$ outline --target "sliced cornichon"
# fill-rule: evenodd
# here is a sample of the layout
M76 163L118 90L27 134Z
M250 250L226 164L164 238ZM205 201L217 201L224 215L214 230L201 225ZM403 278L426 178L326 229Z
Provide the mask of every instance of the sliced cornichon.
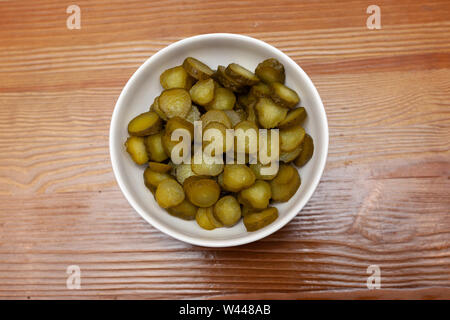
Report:
M179 88L183 88L189 90L192 85L194 80L186 71L182 66L178 66L165 70L160 76L160 83L164 89Z
M243 221L247 231L255 231L260 229L270 224L278 218L278 211L275 207L271 207L262 211L249 213L244 216Z
M276 82L274 82L270 84L271 93L270 95L273 101L278 104L287 108L293 109L300 101L300 99L297 93L293 90L283 84Z
M148 165L150 169L151 170L156 172L165 173L170 171L173 169L171 165L163 163L155 162L149 162Z
M192 103L191 98L188 91L184 89L178 88L164 90L161 94L158 99L159 108L165 115L169 119L173 117L178 116L184 118L188 115L192 107Z
M195 104L202 106L204 106L211 102L214 98L215 87L213 79L209 78L210 79L200 80L193 86L192 87L189 92L192 100Z
M228 66L225 70L226 74L233 79L238 83L244 86L250 86L254 85L260 81L259 79L254 73L238 64L234 63L232 63L228 65Z
M301 123L306 117L307 116L305 108L301 107L288 111L286 118L282 121L280 123L278 127L281 129L281 128L285 128L296 125L301 124Z
M213 76L220 84L234 92L240 93L245 92L247 91L247 87L239 83L235 80L227 75L225 72L225 67L220 65L219 65L216 72L215 72Z
M144 137L130 136L125 143L126 149L127 153L128 152L135 163L141 165L147 163L149 160L144 142Z
M236 97L232 91L229 89L220 87L215 89L215 92L213 100L206 106L207 111L208 110L231 110L234 108L236 101Z
M285 70L283 65L277 60L273 58L265 60L259 64L255 70L255 74L265 83L270 83L275 82L284 83L285 79Z
M250 95L255 97L258 98L266 97L270 97L271 91L270 86L262 82L259 83L251 87L250 91Z
M299 156L295 159L294 164L299 167L301 167L305 165L312 157L314 150L314 143L312 138L310 135L306 134L304 140L302 144L302 151Z
M270 99L266 98L260 98L255 106L255 108L259 124L264 128L274 128L278 126L280 122L284 120L287 114L288 109L277 104Z
M189 75L198 80L201 80L209 78L213 75L214 71L208 66L204 63L192 57L189 57L185 59L183 63L183 67Z
M298 147L302 144L305 137L305 130L299 125L295 126L294 126L282 129L279 130L280 144L280 151L283 152L288 152L292 151Z
M243 218L243 223L248 231L256 231L268 225L278 218L278 209L268 206L273 202L287 202L295 195L301 184L301 179L296 166L301 167L312 158L314 150L313 139L304 131L302 123L307 115L305 108L296 106L300 103L300 97L295 91L285 85L285 68L279 61L273 58L267 59L258 64L254 72L237 63L231 63L226 67L220 64L215 71L203 62L193 57L187 57L182 64L168 69L158 76L163 89L150 106L150 110L135 117L128 124L129 137L125 143L126 150L134 162L140 165L147 164L143 176L145 186L150 190L159 206L165 209L170 215L186 220L196 220L200 227L207 230L223 227L232 227ZM194 141L194 128L201 129L203 141ZM178 156L192 160L184 163L178 163L174 149L179 151ZM196 151L197 146L203 151L203 160L198 162ZM274 129L278 131L267 130L267 140L259 138L266 133L264 129ZM183 137L173 136L173 133L186 133ZM175 149L182 139L185 146ZM244 148L237 148L237 144L242 142ZM233 135L229 136L229 129L234 129ZM266 163L266 156L274 162ZM235 161L227 162L234 156ZM213 162L216 156L219 162Z
M131 120L128 125L128 133L133 136L145 136L149 135L154 134L160 131L162 127L162 122L160 118L157 113L152 111L148 111L139 115Z

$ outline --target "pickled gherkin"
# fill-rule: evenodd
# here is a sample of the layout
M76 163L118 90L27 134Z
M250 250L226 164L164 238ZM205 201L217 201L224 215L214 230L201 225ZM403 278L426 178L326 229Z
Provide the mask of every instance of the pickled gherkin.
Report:
M193 57L187 57L181 65L176 65L162 72L159 76L161 86L148 111L137 115L127 124L128 137L125 143L125 149L136 164L146 165L143 175L144 186L149 189L148 196L172 216L184 220L188 223L197 223L199 228L210 230L233 227L242 220L247 231L252 232L262 229L278 218L278 209L270 205L274 203L291 201L302 184L298 168L303 166L313 157L314 143L312 137L305 130L311 124L304 122L307 116L307 107L301 106L300 94L285 84L286 72L283 65L276 58L269 58L259 63L254 71L236 62L223 65L210 66ZM278 147L274 146L272 129L278 129ZM174 132L182 136L176 141L171 140ZM179 149L179 157L171 153ZM198 151L203 153L199 164ZM214 163L213 158L220 159L220 163ZM269 140L262 139L265 134ZM234 161L229 161L234 154ZM179 129L185 130L185 135Z
M247 231L255 231L260 229L270 224L278 218L278 212L277 208L273 207L271 207L259 212L255 212L245 215L243 221Z
M214 217L219 221L226 227L230 227L237 223L240 219L242 215L240 206L238 202L234 196L229 195L221 198L217 202L214 206Z
M168 208L168 212L172 215L179 218L186 220L194 220L196 216L198 208L191 203L186 199L184 199L181 203L175 206Z
M293 167L289 165L281 165L277 175L270 183L272 194L272 199L276 202L287 202L296 192L300 186L301 180L298 171Z
M139 137L133 136L128 138L125 144L127 152L128 152L135 163L140 165L144 164L149 161L148 157L144 141L145 141L143 137Z
M226 74L224 66L218 66L218 70L214 73L213 77L222 85L226 88L230 89L231 91L239 93L247 91L247 86L243 85L232 78Z
M288 112L288 109L277 104L270 99L266 98L260 98L255 106L256 113L258 122L261 126L268 129L277 127L286 117Z
M302 151L299 156L295 159L294 164L299 167L301 167L305 165L312 157L314 150L314 144L313 140L310 135L306 134L304 140L302 144Z
M183 186L186 195L191 203L199 207L209 207L215 204L220 196L220 187L215 180L200 176L191 176L184 181Z
M223 183L227 190L234 192L238 192L243 189L250 187L255 181L255 176L252 170L247 166L243 164L226 164L224 168L223 177Z
M202 62L192 57L189 57L185 59L183 63L183 67L189 75L198 80L206 79L211 77L214 72L211 68Z
M208 110L231 110L234 108L236 101L236 97L232 91L226 88L216 88L215 91L214 96L211 102L207 104L205 108Z
M167 179L171 179L172 177L169 173L165 173L154 171L149 167L144 171L144 182L147 187L152 190L156 190L156 189L161 182Z
M286 86L282 84L277 82L274 82L270 84L270 89L271 91L270 96L274 102L280 105L281 106L292 109L293 108L300 102L300 99L297 93L293 90Z
M176 206L182 203L185 198L185 194L183 189L181 185L174 179L170 178L171 179L166 179L159 183L156 190L155 198L159 205L163 208L168 208Z
M301 123L306 117L306 112L305 108L301 107L295 109L293 109L288 112L284 120L280 122L278 126L281 130L281 128L286 128L292 126L301 124Z
M181 88L188 90L190 89L194 81L194 80L186 71L182 66L178 66L165 70L160 76L160 81L161 85L164 89Z
M189 93L193 102L198 105L203 106L204 106L211 102L214 98L215 89L214 80L210 78L207 79L201 80L200 80L190 89Z
M198 208L195 219L196 219L198 225L202 228L206 230L212 230L216 228L217 227L213 224L208 215L208 212L212 210L211 208Z
M172 170L172 166L168 164L156 162L149 162L148 165L150 169L150 170L162 173L164 173L168 172Z
M161 162L165 160L169 157L164 148L163 143L163 138L164 132L162 131L160 132L146 137L145 140L145 147L150 161Z
M263 180L257 180L253 185L248 188L241 190L239 194L239 202L246 206L256 209L262 209L267 208L272 195L271 188L269 183Z
M192 103L191 98L188 91L184 89L177 88L170 89L164 90L161 94L158 99L159 108L164 115L169 119L176 116L184 118L188 115L192 107Z
M141 114L130 121L128 127L128 131L130 135L135 136L145 136L150 135L156 133L160 131L162 127L162 123L161 119L156 112L150 111Z
M280 129L279 133L280 141L280 151L283 152L289 152L294 150L301 145L305 137L305 129L298 125L297 126L287 127L289 128Z
M255 70L255 74L264 82L269 83L275 82L284 83L285 79L285 70L283 65L277 60L273 58L265 60L258 65Z
M226 74L233 79L238 83L244 86L251 86L256 84L260 81L258 77L252 72L238 64L234 63L232 63L228 65L228 66L225 70Z

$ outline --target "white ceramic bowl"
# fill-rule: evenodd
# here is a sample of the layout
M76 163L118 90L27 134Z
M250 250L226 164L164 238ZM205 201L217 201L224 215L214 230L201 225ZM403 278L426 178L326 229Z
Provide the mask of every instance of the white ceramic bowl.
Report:
M217 247L234 246L252 242L268 236L281 228L298 214L310 198L318 184L325 166L328 148L328 127L325 111L318 92L307 74L291 59L281 51L262 41L242 35L218 33L201 35L187 38L172 44L153 55L134 73L122 91L114 109L110 127L110 152L113 170L119 186L131 206L148 222L163 232L179 240L200 246ZM187 56L192 56L206 63L212 68L216 68L218 64L227 65L232 62L236 62L253 71L260 61L272 57L278 59L286 68L286 84L298 92L301 99L301 105L306 108L308 116L304 125L305 129L313 138L315 145L313 157L307 164L299 170L302 182L296 194L286 203L276 205L279 211L279 218L268 226L254 232L247 232L242 222L230 228L220 228L210 231L201 229L195 221L185 221L170 215L158 206L149 190L145 186L143 180L144 167L135 165L125 150L124 143L127 138L127 124L133 117L148 110L154 99L162 90L159 81L159 76L164 70L181 64Z

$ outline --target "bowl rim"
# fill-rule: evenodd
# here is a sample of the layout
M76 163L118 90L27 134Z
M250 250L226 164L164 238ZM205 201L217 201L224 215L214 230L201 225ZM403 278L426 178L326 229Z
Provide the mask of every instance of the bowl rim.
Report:
M328 155L329 135L328 122L324 106L319 94L311 79L301 67L291 58L279 49L261 40L245 35L229 33L207 33L188 37L172 43L157 52L148 58L132 75L124 86L114 107L110 123L109 138L109 144L110 158L115 178L118 185L121 191L134 210L138 212L140 216L150 224L160 231L178 240L194 245L206 247L229 247L247 244L262 239L279 230L292 220L301 211L317 188L324 171ZM319 111L321 120L323 118L323 126L324 140L321 146L324 156L318 160L318 173L314 177L310 188L306 190L302 201L298 201L284 218L281 224L269 226L263 229L259 232L249 232L246 236L234 239L201 239L181 233L168 227L154 218L143 209L136 202L124 184L122 174L119 168L118 159L114 156L117 152L116 145L113 140L115 127L117 121L119 110L119 106L122 105L127 93L147 67L149 65L160 56L171 50L175 49L191 42L208 39L209 38L224 38L234 40L243 40L266 48L271 51L275 51L293 63L296 72L300 73L307 83L320 105Z

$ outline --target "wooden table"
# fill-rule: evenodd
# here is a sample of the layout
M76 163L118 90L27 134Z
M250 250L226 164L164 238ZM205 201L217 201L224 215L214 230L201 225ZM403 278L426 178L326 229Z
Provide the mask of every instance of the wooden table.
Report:
M81 30L71 30L66 27L68 1L21 1L0 2L0 265L0 298L40 299L45 298L146 298L284 298L450 298L450 19L450 1L373 1L381 10L381 29L369 30L366 25L368 1L204 1L75 1L81 9ZM283 229L256 243L233 248L211 249L188 245L168 237L145 222L128 204L116 184L109 159L108 136L110 118L117 98L129 77L147 58L170 43L188 36L213 32L228 32L246 34L263 40L286 52L309 74L321 94L329 120L330 146L326 169L318 189L301 213ZM381 289L369 290L366 284L368 265L377 265L381 271ZM81 289L67 289L67 267L75 264L81 268Z

